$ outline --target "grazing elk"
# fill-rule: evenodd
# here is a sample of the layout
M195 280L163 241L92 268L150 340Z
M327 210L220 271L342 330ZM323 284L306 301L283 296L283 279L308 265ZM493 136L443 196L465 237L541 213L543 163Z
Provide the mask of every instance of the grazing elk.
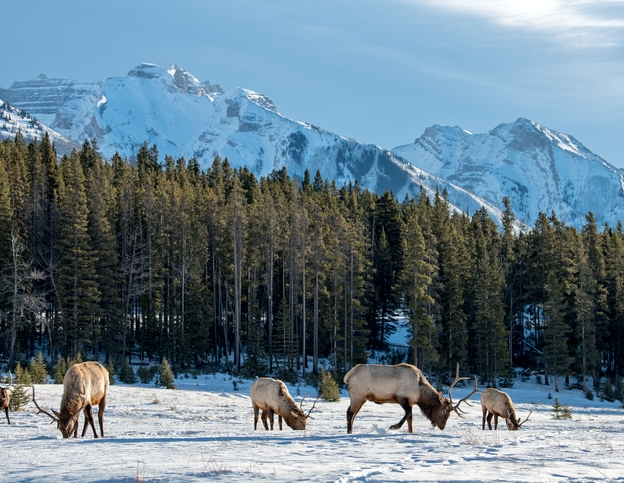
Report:
M358 364L343 377L350 395L350 405L347 411L347 433L351 435L354 419L366 401L372 401L376 403L395 403L401 405L405 412L404 417L389 429L399 429L406 420L408 424L408 431L412 434L412 405L418 405L421 411L431 422L432 426L444 429L451 412L454 411L461 417L459 405L477 392L477 381L475 375L475 387L471 394L462 399L454 406L451 394L453 386L460 380L471 379L467 377L459 378L459 363L457 367L456 376L448 391L448 400L432 386L417 367L406 363L395 365Z
M282 381L266 377L261 377L252 384L250 391L254 412L254 430L257 429L259 411L262 410L261 420L266 430L270 430L267 423L267 416L270 420L270 429L273 430L274 426L274 414L278 415L279 430L282 430L282 419L284 419L289 427L295 430L305 430L307 420L315 406L316 400L307 415L303 410L304 395L299 407L290 394L286 386Z
M531 411L525 420L521 422L520 418L516 417L515 409L512 401L508 394L497 389L493 388L488 388L481 394L480 399L482 407L482 428L484 431L486 420L487 420L489 430L492 430L491 420L494 416L494 429L497 429L498 421L499 416L505 419L508 430L516 430L530 418Z
M9 416L9 412L10 394L9 389L12 384L12 375L9 370L9 384L4 387L0 387L0 409L5 411L6 418L9 425L11 424Z
M55 421L64 438L69 438L72 434L77 438L78 426L78 419L82 411L85 416L85 422L82 433L83 438L86 433L88 425L92 426L94 437L98 438L94 423L93 410L93 405L98 405L98 417L101 436L104 437L103 422L103 415L106 404L106 399L109 382L109 374L105 367L97 362L84 362L70 367L65 375L63 383L64 389L59 412L52 410L54 415L40 408L35 399L35 390L33 384L33 401L40 412L48 415Z

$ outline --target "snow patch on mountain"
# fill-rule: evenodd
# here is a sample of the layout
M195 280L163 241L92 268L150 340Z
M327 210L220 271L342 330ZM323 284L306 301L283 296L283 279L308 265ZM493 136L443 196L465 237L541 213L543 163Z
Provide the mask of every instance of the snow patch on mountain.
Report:
M7 102L0 100L0 140L5 139L14 139L19 132L27 142L41 141L47 133L50 140L55 146L59 154L69 154L73 148L79 147L77 145L41 123L27 113L12 106Z

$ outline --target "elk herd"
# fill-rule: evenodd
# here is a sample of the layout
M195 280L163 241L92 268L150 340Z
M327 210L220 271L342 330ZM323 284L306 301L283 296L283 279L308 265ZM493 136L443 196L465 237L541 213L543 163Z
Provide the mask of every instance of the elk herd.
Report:
M455 378L448 388L448 398L434 388L417 367L409 364L388 365L368 364L355 365L343 378L350 396L350 404L347 410L347 433L352 434L354 419L366 401L399 404L404 411L404 417L389 429L398 430L407 421L408 432L412 433L412 407L416 405L433 426L443 430L452 411L463 418L460 406L478 391L476 375L472 392L455 404L452 399L452 389L460 380L469 380L469 377L460 377L458 364ZM40 414L48 415L62 433L63 438L77 437L79 416L84 413L85 421L81 436L85 436L89 425L93 431L94 438L98 438L93 413L93 406L97 405L100 436L104 437L103 419L109 382L109 372L99 362L84 362L70 367L64 377L62 398L59 411L51 410L53 414L41 408L37 402L33 385L33 401ZM278 417L278 428L282 431L282 420L294 430L305 430L307 421L316 405L317 399L307 413L303 409L304 396L298 406L283 381L262 376L251 385L250 394L254 412L254 430L256 430L260 411L265 430L274 429L274 415ZM480 400L482 408L482 427L484 431L486 420L490 431L492 417L496 430L499 416L505 420L508 430L517 430L529 419L531 412L523 422L516 415L514 406L508 394L493 388L488 388L481 393ZM9 417L10 388L12 381L9 371L9 385L0 388L0 410L5 409L7 423L11 424Z

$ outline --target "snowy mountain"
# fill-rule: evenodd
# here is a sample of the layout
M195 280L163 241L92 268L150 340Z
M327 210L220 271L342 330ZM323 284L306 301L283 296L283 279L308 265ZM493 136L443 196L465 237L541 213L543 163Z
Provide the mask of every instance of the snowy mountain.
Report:
M280 115L272 101L264 95L242 88L223 89L217 85L199 80L176 65L164 69L152 64L141 64L122 77L108 78L99 83L82 83L67 79L50 79L43 75L31 81L16 82L8 89L0 89L0 97L48 124L51 128L80 144L86 139L95 138L103 155L109 158L116 152L127 158L133 157L144 142L158 146L160 156L195 158L205 167L210 165L216 155L227 158L233 167L246 166L259 177L285 166L290 174L302 179L306 167L312 175L319 169L324 178L336 181L338 185L358 181L360 186L380 193L391 190L402 200L406 195L417 196L421 185L430 195L446 189L451 205L472 212L486 205L496 219L501 216L500 210L453 184L424 172L387 150L336 135L312 125L288 119Z
M14 139L19 130L27 143L37 140L41 140L47 132L51 141L56 146L58 154L68 154L77 145L41 123L31 116L26 112L16 108L4 101L0 100L0 140L9 138Z
M624 173L590 151L571 136L550 130L534 122L521 118L510 124L501 124L486 134L473 134L458 127L434 126L425 130L424 134L413 143L395 148L392 152L408 160L421 169L455 184L496 206L501 207L503 197L508 196L517 217L529 225L533 224L540 211L549 214L553 209L560 219L571 225L579 227L585 223L585 215L592 211L601 227L605 223L615 226L619 220L624 220Z
M289 174L302 179L306 167L313 176L318 169L324 178L336 181L338 185L358 181L360 186L380 193L391 190L400 201L406 196L417 196L422 186L432 197L436 190L447 191L451 206L471 214L484 205L495 219L500 219L503 196L510 196L517 218L531 226L540 211L554 211L566 223L581 227L587 212L593 211L600 225L607 222L613 225L624 218L624 183L621 172L588 150L572 137L552 131L525 119L499 126L487 134L474 135L459 128L433 126L412 144L398 147L391 151L334 134L312 125L284 118L267 96L242 88L225 89L211 82L200 80L174 64L165 69L152 64L141 64L122 77L110 77L94 84L65 79L52 79L42 75L30 81L16 82L8 89L0 89L0 98L33 117L77 145L95 137L103 155L108 158L117 152L123 157L132 158L144 143L157 144L161 160L164 156L196 158L204 168L210 165L216 155L227 158L234 167L247 166L255 175L264 176L276 169L287 168Z

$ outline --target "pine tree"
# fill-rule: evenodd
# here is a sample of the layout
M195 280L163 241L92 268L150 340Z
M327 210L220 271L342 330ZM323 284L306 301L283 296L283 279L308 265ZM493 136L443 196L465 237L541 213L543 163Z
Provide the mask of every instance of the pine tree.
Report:
M142 384L149 384L154 378L154 374L150 369L143 365L141 365L137 371L137 375L139 379Z
M624 372L624 252L624 229L620 221L615 229L610 229L606 232L605 249L605 258L608 313L608 338L603 337L601 342L608 347L607 353L612 354L610 366L614 373L621 376ZM595 388L598 377L594 378Z
M566 402L563 406L561 412L561 418L571 420L572 418L572 414L569 407L568 403Z
M113 187L113 172L111 167L103 162L99 154L94 149L89 149L84 153L84 146L81 156L83 166L90 166L86 172L87 186L88 224L89 244L93 251L94 264L97 275L97 288L100 294L99 309L102 315L99 319L99 328L95 333L93 344L100 347L106 352L110 353L116 350L114 336L122 323L122 315L120 310L118 281L121 275L119 271L120 263L116 244L113 218L115 206L115 191Z
M483 208L477 212L473 218L471 225L473 252L472 283L470 299L471 332L474 340L469 344L472 350L478 373L490 385L496 388L497 376L510 374L507 330L504 324L504 278L499 256L499 244L496 227Z
M33 383L36 384L48 384L48 375L45 362L42 353L38 352L36 357L32 358L30 362L29 372Z
M74 151L70 157L64 157L61 163L64 183L60 204L61 212L59 248L62 258L59 280L59 289L63 311L64 334L66 338L65 342L70 353L77 354L85 345L93 344L99 331L96 323L99 313L100 292L97 286L97 276L95 270L95 262L88 232L88 211L84 175L78 154Z
M392 257L392 251L384 230L382 228L375 252L374 286L376 287L375 312L379 324L371 328L371 334L374 340L376 340L378 347L384 347L388 337L395 331L396 310L398 307L398 299L396 289L396 283Z
M594 368L599 362L599 355L596 349L595 301L595 297L593 295L596 291L596 280L592 275L588 260L584 250L580 248L579 253L579 265L578 280L575 293L576 331L576 338L579 342L578 358L583 384L583 391L588 392L587 381L587 376L590 370Z
M321 368L320 375L320 382L319 393L321 398L325 401L332 402L336 402L340 400L340 391L338 385L334 379L330 371Z
M115 380L114 376L116 372L112 359L112 358L109 357L106 367L107 370L109 375L109 384L111 385L115 384Z
M166 358L163 358L160 369L158 382L160 386L164 387L167 389L177 389L175 382L174 376L170 366Z
M552 406L553 407L553 411L555 414L555 419L560 419L563 406L558 400L556 397Z
M442 232L439 247L439 254L440 265L439 280L441 288L438 294L440 309L440 327L441 331L440 342L440 352L442 367L451 375L456 364L465 365L467 356L467 348L468 342L467 338L466 315L464 308L465 298L465 282L468 278L466 270L467 255L462 235L458 232L454 225L450 224Z
M569 370L572 359L569 354L568 341L571 329L566 320L566 315L568 308L565 291L563 283L558 280L554 273L550 273L546 287L548 298L544 306L545 315L544 344L544 355L548 369L553 372L555 384L555 391L559 392L558 376L565 373Z
M604 353L609 351L610 339L608 335L609 317L608 287L605 255L606 249L606 236L599 233L594 215L590 212L586 217L586 223L581 230L583 246L587 255L588 269L585 273L586 279L585 290L592 306L591 318L585 317L585 321L589 323L588 329L592 332L588 345L590 351L586 353L587 369L592 370L594 377L598 379L600 367L600 352Z
M402 276L403 287L407 295L410 326L412 334L410 344L414 349L414 364L418 367L422 368L438 360L439 356L434 346L434 338L435 330L433 318L430 312L430 307L435 301L430 294L433 281L434 267L428 262L428 255L422 230L418 222L418 213L414 207L409 207L404 210L405 215L404 260L404 268Z
M9 411L20 411L31 401L31 397L28 391L27 393L26 387L32 385L32 380L27 369L21 367L20 362L16 366L14 371L16 376L9 402Z
M290 316L290 312L286 298L282 298L279 305L274 335L275 337L274 347L275 353L281 355L282 359L282 370L286 373L294 370L294 363L297 352L296 340L293 328L293 322Z
M135 384L137 381L136 376L134 370L130 364L126 359L122 365L119 372L119 381L125 384Z
M53 377L54 384L63 384L64 377L67 370L67 364L66 360L62 357L60 353L57 356L56 363L54 368L52 377Z

